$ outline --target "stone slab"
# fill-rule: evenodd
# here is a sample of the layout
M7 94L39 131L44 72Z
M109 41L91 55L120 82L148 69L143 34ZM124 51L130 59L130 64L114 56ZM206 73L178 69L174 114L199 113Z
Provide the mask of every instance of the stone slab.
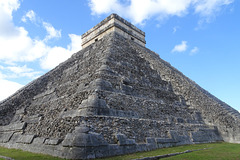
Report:
M33 141L33 139L37 136L35 135L21 135L18 140L17 143L31 144Z
M25 122L21 122L23 123L14 123L9 125L3 126L0 128L0 132L15 131L23 130L26 126L27 123Z
M118 145L122 146L127 145L136 145L136 143L134 139L127 139L127 137L123 134L116 134L115 137L117 141Z
M40 137L36 137L35 139L34 137L33 144L43 144L45 142L46 138Z
M63 146L66 147L90 147L103 146L108 144L104 139L102 135L95 133L78 133L72 132L74 133L68 133L62 143Z
M155 138L151 137L147 137L146 139L146 143L155 144L156 143Z
M62 142L62 139L46 139L44 143L47 145L57 145Z
M15 132L8 132L6 133L0 133L0 143L7 143L11 138L14 133Z
M177 141L173 139L167 138L156 138L156 142L159 143L176 143Z

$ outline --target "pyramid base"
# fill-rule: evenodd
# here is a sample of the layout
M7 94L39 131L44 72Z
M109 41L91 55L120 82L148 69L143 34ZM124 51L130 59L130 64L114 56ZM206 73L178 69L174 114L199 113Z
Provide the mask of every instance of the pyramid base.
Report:
M131 127L135 125L139 126L139 128L149 125L153 127L166 126L170 126L167 122L145 119L128 119L117 117L94 116L92 117L88 117L88 124L82 124L75 127L75 130L67 134L64 139L47 138L39 137L35 135L28 135L24 134L24 126L27 124L17 124L13 126L6 126L5 129L9 129L1 133L0 138L0 146L8 148L14 148L37 153L47 154L58 157L70 159L86 159L106 157L114 156L138 152L148 151L157 149L188 144L202 143L206 143L222 141L222 139L215 127L210 128L204 125L187 123L183 124L176 124L176 128L184 127L181 133L179 129L173 130L168 130L172 127L165 127L168 137L157 137L157 134L152 134L147 137L143 137L145 141L141 141L141 138L135 138L116 131L114 131L114 127L111 127L115 133L106 135L102 132L97 132L90 128L89 122L98 121L103 120L126 130L129 130L124 124ZM146 134L150 133L152 131L145 129L140 130ZM129 120L129 124L125 123ZM128 125L132 123L132 126Z

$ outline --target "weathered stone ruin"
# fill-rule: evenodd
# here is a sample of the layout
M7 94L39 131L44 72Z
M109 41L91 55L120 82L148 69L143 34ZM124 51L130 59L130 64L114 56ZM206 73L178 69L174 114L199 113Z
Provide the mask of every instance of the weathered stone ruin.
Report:
M222 141L240 143L240 114L235 110L206 91L162 59L155 53L145 47L145 34L141 31L117 15L112 14L88 32L83 35L83 49L52 70L21 89L13 95L0 103L0 146L14 148L71 159L85 159L112 156L185 144L204 143Z

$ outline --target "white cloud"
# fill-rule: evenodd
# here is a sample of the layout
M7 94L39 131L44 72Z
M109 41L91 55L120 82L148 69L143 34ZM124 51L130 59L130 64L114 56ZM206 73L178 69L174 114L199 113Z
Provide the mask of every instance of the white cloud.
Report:
M12 13L17 10L20 6L20 0L0 0L0 53L0 60L5 65L0 65L0 88L1 88L0 95L0 100L5 99L24 85L8 80L8 78L14 78L27 77L33 79L39 76L42 73L24 65L18 65L18 62L34 62L32 61L40 62L40 66L44 69L51 69L71 56L75 52L81 50L81 36L73 34L69 34L70 40L71 38L71 43L65 48L58 46L54 46L52 47L48 45L48 40L55 38L61 38L61 30L56 29L49 23L44 22L41 18L37 17L35 12L31 10L22 17L22 21L27 21L36 22L40 24L47 32L47 33L44 39L34 39L30 37L27 30L23 27L19 27L14 25L12 18ZM4 71L4 74L1 72Z
M32 62L40 59L40 66L44 69L51 69L57 65L71 56L75 52L79 51L81 48L81 36L73 34L69 34L70 40L71 38L71 43L65 48L58 46L54 46L52 47L48 45L48 40L55 38L61 38L61 30L56 29L49 23L45 22L38 17L38 22L43 26L47 33L44 39L33 39L28 35L28 31L24 28L15 26L12 20L12 14L13 10L17 10L19 8L20 4L18 0L3 0L5 1L0 0L0 47L0 60L6 64L15 64L18 62ZM36 21L36 14L33 10L29 10L24 17L31 21ZM32 72L25 72L20 74L30 77L36 77L39 72L30 71ZM13 74L7 76L15 77L13 75L21 76L19 74L15 73L12 69ZM20 69L19 65L17 69Z
M0 80L0 86L1 90L0 95L0 101L3 100L14 93L19 89L24 86L20 84L12 81L1 79Z
M235 0L100 0L90 0L89 5L92 11L92 15L97 15L113 13L113 12L130 19L133 23L142 24L144 23L144 21L149 19L152 17L157 17L158 19L162 19L171 16L183 16L187 14L190 10L194 10L196 14L198 14L203 17L208 17L213 15L220 10L222 6L231 4Z
M61 30L56 30L50 23L44 22L43 21L43 25L47 32L47 35L44 40L46 41L54 38L60 38L61 36Z
M33 79L35 79L37 76L38 78L41 72L37 71L33 71L35 70L31 68L29 68L25 65L23 66L15 66L5 67L10 71L14 73L10 75L9 74L7 78L12 78L27 77Z
M180 28L179 26L175 26L174 28L173 26L173 34L177 32L176 31Z
M58 64L62 62L71 56L71 54L67 49L60 47L54 47L50 49L49 48L48 54L44 57L41 59L41 67L44 69L51 69L58 65Z
M4 79L5 77L1 72L0 70L0 79ZM3 69L2 65L1 67L0 65L0 69Z
M220 10L222 6L227 5L228 5L234 2L234 0L195 0L194 4L195 8L195 12L198 13L203 16L208 16L214 14L214 12L218 11Z
M34 70L30 68L29 68L25 65L21 67L17 66L6 67L9 69L9 70L17 74L20 74L26 72L30 72Z
M27 21L28 18L31 22L35 22L36 20L36 15L34 11L32 10L31 10L27 12L26 15L23 16L21 20L24 22L28 22Z
M41 67L44 69L51 69L55 67L60 63L64 61L69 58L74 53L80 50L81 50L81 36L73 34L69 34L70 40L71 38L71 42L68 46L67 49L66 49L62 47L57 47L49 48L47 55L41 59Z
M28 36L28 32L22 27L16 27L14 28L17 34L8 37L2 36L0 34L0 60L10 61L14 62L33 61L41 57L46 54L46 49L45 51L46 45L40 40L36 40L32 39Z
M102 13L107 14L113 12L122 12L123 7L122 6L118 0L91 0L89 3L89 5L92 10L92 14L94 15L99 14L104 14Z
M18 9L20 5L19 0L1 0L0 3L0 7L3 12L10 17L12 17L12 11L16 10Z
M41 26L46 30L47 34L43 40L41 40L46 42L51 39L57 38L61 38L61 30L58 30L53 27L52 24L45 22L39 17L37 17L36 13L32 10L31 10L27 12L26 15L23 16L21 20L24 22L28 22L26 21L29 20L34 23L38 25L39 26Z
M32 52L37 50L34 48L40 48L39 46L43 47L45 46L42 41L31 39L29 36L27 30L24 29L26 28L20 27L16 27L13 22L12 19L12 13L13 11L18 9L20 5L19 1L17 0L1 0L0 3L0 47L0 59L9 63L13 62L26 61L33 61L41 57L46 54L43 49L41 49L37 52Z
M173 0L167 0L169 1L163 0L131 0L131 2L130 6L128 6L127 10L129 17L133 22L134 23L140 23L140 24L145 20L149 19L154 16L156 16L161 19L165 18L167 16L175 16L173 15L180 16L184 16L182 15L186 14L187 8L191 2L191 0L177 0L179 1Z
M186 51L187 47L187 41L182 41L181 44L176 45L172 50L172 52L182 52Z
M69 36L71 40L70 46L69 44L68 46L68 50L69 50L74 53L82 49L81 45L82 41L82 40L81 36L73 34L69 34Z
M13 11L18 9L20 5L19 1L17 0L0 0L0 32L0 36L9 37L9 36L13 36L19 33L15 30L14 25L12 22L12 13Z
M190 55L195 55L198 51L199 53L199 48L198 47L194 47L190 52Z
M26 65L22 66L9 66L3 67L5 66L0 66L0 70L4 71L6 73L4 74L0 73L0 79L19 78L22 77L26 77L32 79L34 79L40 76L41 72L37 71L34 71L34 69L26 67L28 66Z

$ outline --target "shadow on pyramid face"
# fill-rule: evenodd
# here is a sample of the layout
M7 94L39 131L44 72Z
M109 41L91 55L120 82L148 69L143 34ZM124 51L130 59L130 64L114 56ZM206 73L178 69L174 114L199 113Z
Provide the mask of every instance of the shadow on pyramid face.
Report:
M145 43L139 43L136 39L140 39L138 33L145 37L144 33L116 15L112 15L85 34L84 48L69 59L52 70L29 84L0 104L0 145L12 148L20 148L28 151L48 154L69 159L82 159L104 157L151 150L159 148L187 144L214 142L218 141L239 142L239 128L238 124L239 114L233 109L210 94L162 59L154 52L144 47ZM111 22L111 17L118 19Z

